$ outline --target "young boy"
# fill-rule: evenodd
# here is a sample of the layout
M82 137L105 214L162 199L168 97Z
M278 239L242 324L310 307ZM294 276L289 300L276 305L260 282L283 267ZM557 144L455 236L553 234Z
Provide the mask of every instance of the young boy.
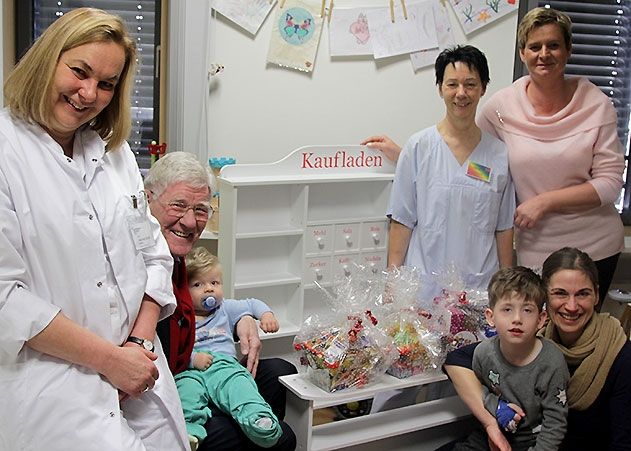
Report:
M497 336L478 345L474 352L473 369L478 378L486 389L485 406L496 417L501 428L513 434L506 434L513 451L531 450L550 451L558 449L566 432L568 408L566 402L566 390L569 379L568 368L562 353L552 342L536 335L545 322L546 316L543 306L547 296L540 277L528 268L518 266L501 270L495 273L488 287L489 307L485 312L488 323L497 329ZM475 430L464 443L456 445L455 450L476 450L489 449L487 435L481 430Z
M237 300L223 300L222 270L216 257L202 247L196 247L186 257L189 285L196 317L196 339L189 366L194 369L185 371L175 376L176 383L182 402L188 433L197 438L200 443L205 439L207 434L204 427L210 415L209 406L211 402L224 412L232 416L249 439L258 446L268 448L274 446L282 434L282 429L270 406L263 399L251 374L237 361L234 341L232 333L237 322L243 315L250 315L260 320L260 328L266 332L277 332L279 324L271 310L265 303L257 299Z

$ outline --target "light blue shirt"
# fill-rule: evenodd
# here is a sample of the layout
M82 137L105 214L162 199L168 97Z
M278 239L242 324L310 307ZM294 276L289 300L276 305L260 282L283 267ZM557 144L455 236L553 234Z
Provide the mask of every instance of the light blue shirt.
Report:
M237 322L245 315L250 315L259 320L263 313L272 311L268 305L261 300L250 298L251 299L240 300L224 299L221 305L214 314L210 315L202 320L196 321L195 339L194 350L191 356L189 367L192 367L192 363L196 352L202 351L213 352L220 352L224 354L236 357L235 343L233 337L233 332Z
M413 230L404 265L417 267L425 283L422 296L432 296L438 293L432 273L441 273L452 264L461 272L467 287L485 289L491 277L499 268L495 232L512 228L515 208L515 192L508 168L508 159L506 147L502 142L483 131L481 140L468 159L461 166L434 125L413 135L405 145L398 161L388 212L388 216ZM488 182L466 174L470 161L491 169Z

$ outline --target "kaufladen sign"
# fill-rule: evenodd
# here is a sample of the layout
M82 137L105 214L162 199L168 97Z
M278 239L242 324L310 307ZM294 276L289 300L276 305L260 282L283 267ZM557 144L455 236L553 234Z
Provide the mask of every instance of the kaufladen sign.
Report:
M302 169L309 169L338 168L358 168L379 167L383 167L383 157L380 155L367 155L363 149L358 155L347 154L346 150L340 150L331 156L325 156L315 155L314 152L302 152Z
M306 176L313 176L317 178L324 176L333 176L338 177L347 175L351 177L367 177L394 174L395 168L394 163L384 157L380 151L362 145L308 145L295 150L282 159L273 163L263 164L242 164L223 166L220 177L238 182L256 178L264 177L272 180L281 178L287 180L294 178L301 179Z

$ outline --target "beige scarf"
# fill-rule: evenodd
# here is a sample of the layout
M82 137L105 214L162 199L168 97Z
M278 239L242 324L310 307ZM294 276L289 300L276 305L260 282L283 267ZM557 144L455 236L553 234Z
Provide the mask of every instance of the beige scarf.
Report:
M567 394L570 409L585 410L594 402L601 391L614 361L627 339L618 320L606 313L600 313L592 316L578 340L569 348L562 345L557 329L550 320L542 335L555 342L565 356L568 366L577 368L570 380Z

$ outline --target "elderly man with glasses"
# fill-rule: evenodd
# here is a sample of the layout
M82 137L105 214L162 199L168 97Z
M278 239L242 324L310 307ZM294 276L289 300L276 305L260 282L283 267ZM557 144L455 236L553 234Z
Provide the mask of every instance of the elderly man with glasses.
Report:
M194 341L195 317L188 285L184 258L199 239L213 211L210 205L212 190L212 174L192 154L184 152L171 152L156 162L149 171L144 182L152 215L157 219L175 262L173 274L173 288L177 301L177 308L172 316L158 323L157 332L174 375L188 368ZM293 365L281 359L269 359L259 360L261 345L255 320L247 315L237 322L235 333L240 341L240 350L246 361L247 368L252 374L263 398L269 403L278 419L283 420L285 413L285 390L278 380L279 376L297 372ZM212 415L206 426L208 435L198 450L220 450L259 449L243 433L235 421L210 403ZM295 436L287 424L281 422L283 436L271 450L293 450L295 446Z

